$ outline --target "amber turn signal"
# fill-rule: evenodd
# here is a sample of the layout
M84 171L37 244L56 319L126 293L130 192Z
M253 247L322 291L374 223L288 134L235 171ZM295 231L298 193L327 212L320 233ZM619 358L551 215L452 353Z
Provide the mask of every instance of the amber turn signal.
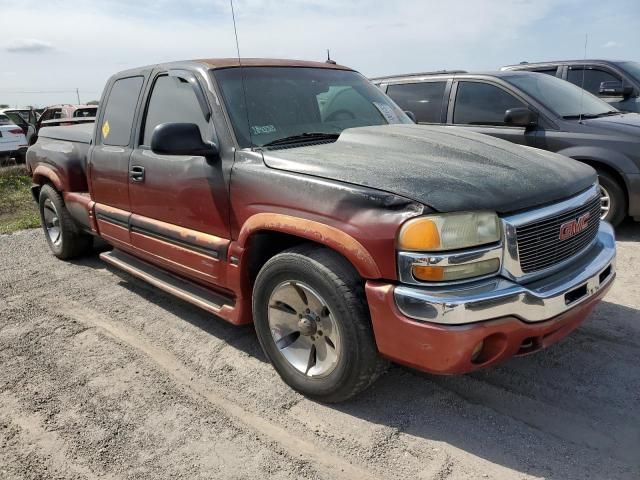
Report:
M430 250L438 250L440 247L440 235L436 223L428 218L422 218L411 222L407 222L402 228L399 235L398 244L399 249L411 251Z
M452 281L483 276L495 273L500 269L500 260L496 258L487 260L465 264L445 266L421 265L413 265L412 272L415 279L428 282L435 281Z

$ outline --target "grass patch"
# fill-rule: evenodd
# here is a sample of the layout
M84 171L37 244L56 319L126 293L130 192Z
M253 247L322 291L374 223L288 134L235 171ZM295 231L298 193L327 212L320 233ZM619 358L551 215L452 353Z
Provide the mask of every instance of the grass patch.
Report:
M32 184L31 179L23 165L0 168L0 234L5 234L24 229L33 228L40 225L40 220L38 210L30 191L30 188Z

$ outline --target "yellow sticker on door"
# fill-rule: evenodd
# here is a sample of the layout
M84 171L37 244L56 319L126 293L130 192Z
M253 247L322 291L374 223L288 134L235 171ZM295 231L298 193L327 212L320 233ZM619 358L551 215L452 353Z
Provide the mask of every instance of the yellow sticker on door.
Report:
M107 121L105 121L102 128L103 139L105 139L108 137L110 130L109 122Z

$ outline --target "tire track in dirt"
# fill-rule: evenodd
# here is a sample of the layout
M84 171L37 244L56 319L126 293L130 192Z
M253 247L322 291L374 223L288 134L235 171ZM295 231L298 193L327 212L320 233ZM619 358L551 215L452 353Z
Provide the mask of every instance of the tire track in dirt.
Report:
M83 324L99 328L115 339L144 354L178 383L191 393L205 399L234 421L277 443L294 458L301 456L315 465L322 465L325 471L331 472L331 478L344 479L376 478L375 474L359 466L350 463L336 455L324 452L311 442L293 435L283 428L241 407L230 400L199 383L191 381L193 374L171 353L153 345L137 333L124 326L115 324L99 312L67 299L63 304L55 301L48 304L47 309L53 313L63 311L65 315Z
M70 464L67 460L70 455L64 444L64 442L56 432L47 430L43 426L43 422L39 415L24 412L18 400L8 392L2 392L0 396L0 419L4 417L8 419L10 423L18 427L17 437L22 445L27 445L38 450L37 455L44 457L52 464L54 472L64 472L71 475L75 478L92 478L96 475L88 468L78 464ZM100 477L106 480L115 480L121 478L108 474L104 474ZM29 450L20 453L28 456ZM5 425L4 428L10 428L10 425Z
M466 401L487 407L502 415L508 416L548 435L552 435L563 442L570 442L600 452L605 452L613 458L627 462L637 461L640 450L640 433L636 428L618 424L616 430L600 431L586 418L577 414L521 394L512 392L488 382L475 380L471 377L465 377L464 383L457 379L454 383L447 378L435 379L434 383L457 394Z

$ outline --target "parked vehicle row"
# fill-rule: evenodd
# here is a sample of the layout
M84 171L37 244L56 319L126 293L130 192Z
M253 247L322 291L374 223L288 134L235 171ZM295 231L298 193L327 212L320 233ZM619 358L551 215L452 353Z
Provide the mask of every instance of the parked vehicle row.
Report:
M594 168L554 153L521 146L464 128L416 125L390 98L354 70L330 63L251 59L213 59L163 64L116 73L106 84L95 124L44 128L26 155L45 235L51 251L62 260L84 254L98 235L115 248L100 255L104 261L234 324L253 323L264 352L284 381L303 394L324 401L342 401L370 386L390 360L436 374L458 374L490 366L514 356L531 354L560 340L580 325L615 279L615 242L612 226L600 220L601 196ZM555 122L560 112L539 108L538 116L503 96L504 84L494 96L501 109L499 123L508 109L515 124ZM443 78L443 94L423 98L437 104L435 120L457 114L447 106L455 78ZM470 104L461 110L467 126L483 113ZM491 87L491 82L470 82L468 87ZM468 88L455 84L460 96ZM521 102L534 98L523 94Z
M467 72L401 75L372 80L402 108L412 112L418 123L443 125L482 133L523 145L561 154L588 164L598 171L602 205L602 218L617 226L628 214L640 221L640 115L636 113L623 113L591 94L570 83L550 75L515 71L473 74Z
M94 122L98 106L92 105L66 105L56 105L45 108L40 116L35 110L29 107L21 108L8 108L0 109L1 121L5 127L5 131L11 130L13 135L18 135L16 129L10 127L18 127L26 139L26 143L19 139L12 138L10 143L8 134L5 134L5 141L0 140L0 144L4 144L0 149L0 156L14 156L18 162L24 162L27 147L36 143L39 128L62 125L71 125Z

